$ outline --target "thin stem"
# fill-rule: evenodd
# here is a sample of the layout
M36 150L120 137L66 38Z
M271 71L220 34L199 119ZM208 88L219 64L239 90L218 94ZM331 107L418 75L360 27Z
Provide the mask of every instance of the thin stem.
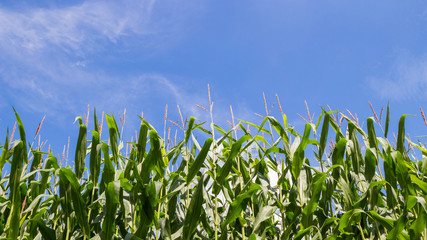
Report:
M157 215L157 220L161 219L160 218L161 203L159 203ZM158 239L160 235L160 230L157 230L156 239L157 240L158 240ZM161 188L160 193L160 199L162 198L163 194L163 188Z
M208 86L209 108L210 117L211 121L210 127L212 132L211 132L213 140L213 152L214 178L214 185L216 180L217 176L216 155L216 144L214 123L213 116L213 110L212 112L213 107L213 103L211 100L209 84ZM214 222L215 240L218 240L218 229L219 225L218 216L218 195L219 194L215 193L215 209Z
M92 204L93 200L95 192L95 186L93 186L91 196L91 202ZM88 221L90 225L90 220L92 208L89 208L88 215Z

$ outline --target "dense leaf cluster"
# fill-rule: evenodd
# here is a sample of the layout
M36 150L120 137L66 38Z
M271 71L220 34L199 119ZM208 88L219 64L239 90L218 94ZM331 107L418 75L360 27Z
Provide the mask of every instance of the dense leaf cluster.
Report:
M260 125L242 121L228 132L213 123L208 127L192 118L185 124L183 140L171 147L144 118L135 142L123 143L114 117L107 115L108 139L102 141L100 128L95 112L93 129L88 140L87 126L79 119L79 132L73 166L62 167L52 152L45 152L27 143L23 124L16 113L20 139L10 142L7 134L0 159L0 166L3 173L0 184L0 236L11 239L315 239L426 239L427 202L427 148L421 144L411 143L405 136L405 115L400 118L397 141L393 143L388 139L389 109L381 137L377 136L375 125L382 130L382 125L373 118L367 118L365 132L354 119L343 115L344 125L330 112L323 111L317 122L307 122L303 134L297 133L287 122L284 114L282 123L270 116L265 117ZM130 153L124 153L124 144L130 144ZM419 149L422 159L418 160L414 149ZM11 166L8 174L3 168L6 163ZM405 141L411 144L411 151L405 149ZM196 139L205 139L202 145Z

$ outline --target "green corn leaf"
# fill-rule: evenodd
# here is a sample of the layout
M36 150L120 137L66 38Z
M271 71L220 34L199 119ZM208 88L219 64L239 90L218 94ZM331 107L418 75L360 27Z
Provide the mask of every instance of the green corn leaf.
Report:
M145 119L138 115L138 116L140 119L143 125L145 124L148 128L150 130L155 130L153 126L146 121Z
M24 159L24 155L26 155L26 152L24 152L24 141L19 141L17 145L14 147L13 152L11 171L10 178L10 198L12 203L11 212L7 221L6 229L11 240L12 239L18 239L20 226L20 213L22 205L22 201L20 191L20 179L23 168Z
M100 172L101 160L101 148L99 134L97 131L92 131L92 139L90 155L90 169L89 167L90 173L90 178L95 185L98 181L99 176Z
M408 197L406 201L405 200L406 207L408 210L412 210L415 206L417 204L418 200L415 196L411 195L409 196Z
M287 143L289 143L289 139L287 134L286 132L280 124L274 117L270 116L267 117L267 118L272 126L273 126L279 135Z
M214 128L223 135L225 135L223 136L227 135L225 130L219 126L215 124L214 123Z
M342 116L348 121L348 123L352 125L352 129L353 128L365 139L369 138L368 137L364 131L359 125L359 124L349 117L345 115ZM349 131L350 133L352 132L350 131Z
M400 151L401 154L405 154L406 152L404 144L405 136L405 119L408 114L403 114L400 119L399 122L398 134L397 143L397 150Z
M59 176L59 189L61 201L60 200L61 204L62 213L65 219L64 224L64 232L62 233L63 237L63 239L69 239L69 235L73 233L71 232L74 227L73 223L72 210L72 199L71 195L72 195L71 185L67 179L68 178Z
M107 122L109 129L109 131L110 145L113 157L113 161L116 166L118 166L118 157L119 159L118 152L118 143L117 136L118 134L120 138L120 136L116 121L115 120L113 115L110 117L107 113L106 116Z
M377 221L382 225L389 231L392 230L394 224L394 220L389 218L384 217L380 215L375 211L369 211L368 213L371 217Z
M43 238L43 239L50 240L55 240L57 239L55 231L46 226L46 224L40 219L34 222L36 222L37 226L38 227Z
M416 239L421 239L421 234L424 230L426 228L427 218L427 214L424 210L420 210L417 217L412 223L410 229L411 230L414 232L413 237L413 239L418 238Z
M45 171L46 172L41 172L41 179L38 192L40 193L38 194L43 194L47 188L48 180L50 173ZM57 162L57 158L50 154L46 161L46 165L44 169L47 170L51 169L53 168L55 170L59 168L59 166Z
M159 176L163 177L165 173L164 171L166 167L166 164L163 158L162 148L161 145L160 141L160 137L156 131L152 129L149 133L151 146L150 147L150 151L151 155L155 162L156 170L157 174L159 174Z
M31 164L30 171L31 172L35 171L39 168L38 167L42 160L42 152L37 150L33 150L33 156L34 156ZM27 181L28 183L28 187L30 187L30 183L35 179L35 174L29 177Z
M137 155L137 162L140 163L144 160L143 159L145 152L146 145L147 141L148 127L145 123L143 123L140 128L138 139L137 150L138 154Z
M102 152L104 155L104 171L102 175L103 181L106 187L110 182L112 182L114 179L115 172L114 169L113 162L111 161L109 149L107 144L105 143L104 142L101 146Z
M149 153L148 154L145 158L142 164L140 175L142 180L145 184L149 182L150 175L152 170L155 170L158 175L163 177L164 173L165 164L163 160L161 147L160 144L160 138L156 131L154 130L150 130L149 134L150 138L150 144L151 144Z
M340 218L338 230L343 233L344 233L349 230L349 229L353 222L360 222L360 215L365 212L361 209L356 209L358 208L354 209L353 209L347 212Z
M340 127L336 121L332 120L329 121L332 128L335 131L336 135L336 141L337 141L342 138L346 138L345 137L340 128Z
M270 147L272 148L268 148L266 152L265 150L264 156L268 156L269 154L274 153L286 154L286 152L282 149L278 147ZM260 149L263 151L264 151L264 149Z
M101 180L100 189L101 194L104 190L106 186L107 187L109 183L113 181L115 176L115 172L113 164L109 156L109 148L107 144L105 143L104 142L101 146L102 151L104 156L104 167L102 176Z
M39 195L33 199L31 204L25 209L25 211L21 212L24 214L28 212L33 211L35 208L37 211L37 206L38 206L42 198L50 197L50 195L46 194L41 194Z
M326 112L324 108L322 108L322 111L317 120L315 125L314 126L313 131L316 132L317 132L319 126L324 114L326 113L324 112Z
M363 157L361 152L357 135L357 126L355 125L351 122L349 122L348 124L349 140L350 138L352 144L350 144L352 162L353 166L353 170L355 174L359 174L360 170L360 166L362 162Z
M305 152L306 147L309 141L309 138L311 129L311 125L308 123L306 123L305 128L304 135L301 142L298 147L294 155L292 166L292 175L294 178L294 180L298 179L299 176L303 165Z
M389 106L389 102L387 105L386 118L385 122L385 126L384 135L386 139L387 137L389 127L390 115Z
M332 156L332 163L335 167L335 165L342 166L344 169L344 156L346 148L347 141L345 138L341 138L335 146ZM335 187L339 179L341 170L339 169L341 168L334 168L332 174L334 181L334 185Z
M177 213L176 214L176 210L178 199L178 193L175 193L171 195L168 202L168 211L167 213L170 219L174 219L175 218Z
M412 174L410 174L410 178L412 182L416 184L424 193L425 194L427 194L427 183L419 179L416 175Z
M313 180L313 183L311 187L312 191L310 199L306 206L304 208L302 212L302 223L303 229L308 228L312 225L313 219L313 214L317 207L319 199L320 199L320 194L322 190L323 184L324 184L327 177L327 173L318 173Z
M304 238L304 236L305 236L311 231L312 227L311 225L309 228L306 228L298 232L295 237L295 240L300 240Z
M285 152L285 154L289 156L291 153L290 147L289 144L289 138L285 130L280 124L274 117L268 116L267 118L272 126L273 126L283 141L283 148ZM284 115L285 126L286 128L286 115ZM257 136L253 137L258 140L259 139L257 134ZM268 145L269 145L268 142L267 142L262 138L266 143Z
M148 188L143 186L143 183L139 182L138 183L138 189L140 194L140 209L139 213L140 215L140 219L139 224L137 230L134 235L139 238L146 239L149 229L152 225L152 223L154 219L155 212L152 201L153 197L149 195L157 192L153 191L150 194L149 186Z
M268 146L270 146L270 143L267 142L264 137L260 136L261 135L257 135L252 137L254 138L252 139L262 142ZM247 135L249 135L248 133Z
M0 173L3 169L4 165L5 164L8 157L9 145L9 130L7 127L7 131L5 143L3 146L2 155L1 153L0 160Z
M93 183L97 183L99 178L101 162L101 151L100 138L98 122L97 117L96 110L94 107L94 131L90 131L92 132L92 139L91 146L92 146L90 154L90 175L91 175L90 179L91 179Z
M427 176L427 149L423 148L425 147L421 145L423 144L416 144L413 142L407 139L410 143L410 144L418 149L422 152L422 158L421 167L420 172L421 170L422 177Z
M261 225L261 223L265 221L266 220L270 219L273 214L277 209L277 207L268 205L266 206L264 206L261 208L256 216L253 227L253 232L256 233L257 233Z
M190 119L188 123L187 129L185 133L185 144L187 144L190 136L191 134L191 133L195 119L194 117L190 117Z
M118 127L117 123L113 114L111 112L111 116L107 115L109 114L105 114L106 116L107 124L109 127L110 128L114 128L116 133L118 134L120 140L120 131Z
M399 183L402 188L405 198L405 199L410 195L415 195L415 193L411 179L406 165L406 161L403 158L402 154L398 151L394 153L396 153L396 160L397 166L396 170L397 174L397 179Z
M259 190L262 188L257 184L253 183L254 184L251 184L249 188L238 195L235 199L230 205L230 208L227 214L226 220L221 224L221 228L224 228L229 224L238 218L243 209L245 209L246 205L248 204L248 200Z
M284 114L282 115L284 126L287 130L288 127L287 118L286 114Z
M375 150L376 149L368 148L365 153L365 178L367 182L371 182L371 181L375 174L375 171L377 163L377 159L374 152Z
M195 131L193 130L198 129L203 131L205 129L202 129L202 127L206 122L207 121L201 122L199 120L199 123L195 125L193 125L194 127L193 126L192 131ZM209 131L205 132L208 133L210 135L211 135Z
M243 178L243 183L248 183L251 179L250 172L251 167L247 161L243 157L239 157L238 160L240 163L240 170L239 175L240 173Z
M213 140L212 138L208 138L205 142L202 149L200 151L194 162L191 166L191 167L187 176L187 183L191 182L191 181L196 175L199 171L205 161L206 158Z
M184 220L184 223L182 239L189 240L187 239L192 239L194 232L195 231L198 224L201 223L201 213L202 205L204 201L203 194L204 180L202 176L199 180L197 187L195 191L192 195L189 207L188 208L187 213Z
M26 136L23 124L20 117L16 111L15 108L13 108L17 122L20 136L21 140L23 143L23 147L22 149L25 154L23 156L25 165L26 164L28 164L28 162L27 147Z
M357 201L358 200L355 193L353 187L343 178L347 176L343 176L345 175L339 177L339 182L340 190L342 190L343 194L343 200L347 205L348 206L353 206Z
M394 224L393 228L389 233L387 237L387 240L402 239L402 232L405 227L407 220L407 214L406 209L403 209L403 213L405 213L401 215L398 220L394 222Z
M396 163L394 159L391 155L391 148L390 146L387 150L387 151L383 160L384 160L384 169L385 179L389 184L386 185L387 205L390 209L394 208L396 204L396 202L393 196L393 193L394 189L397 189L396 165Z
M87 144L87 129L86 125L81 124L79 127L79 134L76 146L75 157L75 172L78 179L82 178L83 173L85 165L85 161Z
M94 131L98 132L99 134L99 127L97 117L96 110L94 107ZM104 117L102 116L101 116L102 118Z
M374 121L372 117L369 117L367 120L367 126L368 134L369 146L372 148L376 149L378 148L377 143L376 134L375 132Z
M250 126L251 126L257 129L259 133L260 132L263 132L269 134L270 134L270 132L262 127L262 126L263 125L259 126L253 123L247 121L241 120L243 119L238 119L239 121L249 125Z
M151 149L150 151L147 155L142 164L140 174L140 179L144 185L149 183L151 173L154 167L155 162L155 158L153 156L153 152Z
M115 223L117 207L119 204L119 202L117 194L118 190L120 187L120 182L109 182L106 190L106 194L105 213L104 220L102 226L102 239L109 240L109 239L113 239L116 227L115 228Z
M322 158L326 145L328 133L329 127L329 123L330 115L327 113L325 113L325 116L323 122L320 139L319 152L319 158Z
M90 229L88 221L88 216L85 202L81 194L80 189L81 188L80 184L79 184L75 174L70 170L66 168L61 168L59 172L59 175L61 179L64 183L68 182L71 186L71 197L76 217L78 221L78 222L82 229L84 234L86 237L90 237Z
M243 135L239 140L234 143L233 144L231 148L230 153L227 160L223 166L221 170L221 173L218 179L218 186L223 186L224 183L226 178L229 174L229 173L232 168L232 166L233 162L240 151L241 145L246 141L252 138L251 137L250 135ZM213 193L217 194L220 190L218 189Z

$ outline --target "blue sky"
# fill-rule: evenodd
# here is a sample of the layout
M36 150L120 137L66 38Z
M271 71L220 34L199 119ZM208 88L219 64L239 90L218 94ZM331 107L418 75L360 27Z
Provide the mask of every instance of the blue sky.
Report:
M176 106L180 105L183 115L208 120L208 114L194 105L208 106L207 85L210 84L215 121L225 126L231 118L229 108L232 104L235 117L258 123L262 120L253 113L265 114L263 96L264 91L269 107L275 102L277 93L290 123L300 129L305 124L296 113L306 116L304 99L317 117L321 111L320 106L330 105L332 109L357 113L361 121L372 115L368 102L372 103L377 112L390 101L392 117L391 130L396 131L400 114L409 113L417 115L407 119L408 129L415 135L423 135L426 128L419 114L419 106L427 110L427 3L423 1L243 1L154 1L74 1L66 2L49 0L45 1L1 1L0 6L0 130L2 143L7 127L13 128L14 120L12 105L18 110L31 139L44 114L46 118L40 135L51 144L56 154L61 153L70 135L72 145L77 139L78 124L72 124L76 116L83 116L89 104L100 112L114 113L116 117L126 108L127 113L124 137L128 140L138 126L138 114L144 113L144 117L162 132L165 104L169 106L168 118L174 121L180 119ZM279 118L279 111L275 103L271 113Z

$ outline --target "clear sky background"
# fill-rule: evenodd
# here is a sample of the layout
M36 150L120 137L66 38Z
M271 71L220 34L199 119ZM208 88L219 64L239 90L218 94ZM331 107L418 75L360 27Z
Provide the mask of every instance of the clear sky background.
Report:
M168 120L179 120L177 105L181 107L184 116L194 116L202 120L208 120L208 114L194 105L208 106L207 84L210 84L215 121L225 127L230 119L229 105L233 107L235 117L258 123L262 120L253 113L265 114L263 96L264 92L269 108L275 102L277 93L290 123L300 130L305 123L296 113L306 116L304 100L318 117L322 106L329 105L332 109L357 113L362 123L371 115L370 101L378 113L389 101L392 115L391 131L396 132L400 114L409 113L417 115L407 118L407 125L413 136L424 135L427 128L420 116L419 107L427 108L427 1L286 1L199 1L193 0L145 1L47 1L0 1L0 142L4 143L6 128L12 129L14 122L12 104L21 116L31 141L42 118L46 115L40 134L53 148L55 154L61 153L70 136L72 145L77 141L78 125L73 123L76 116L83 116L88 106L96 107L99 117L103 111L117 115L127 110L124 136L127 141L139 126L138 114L144 113L144 117L158 129L162 137L165 105L169 106ZM272 115L280 117L276 103L272 109Z

